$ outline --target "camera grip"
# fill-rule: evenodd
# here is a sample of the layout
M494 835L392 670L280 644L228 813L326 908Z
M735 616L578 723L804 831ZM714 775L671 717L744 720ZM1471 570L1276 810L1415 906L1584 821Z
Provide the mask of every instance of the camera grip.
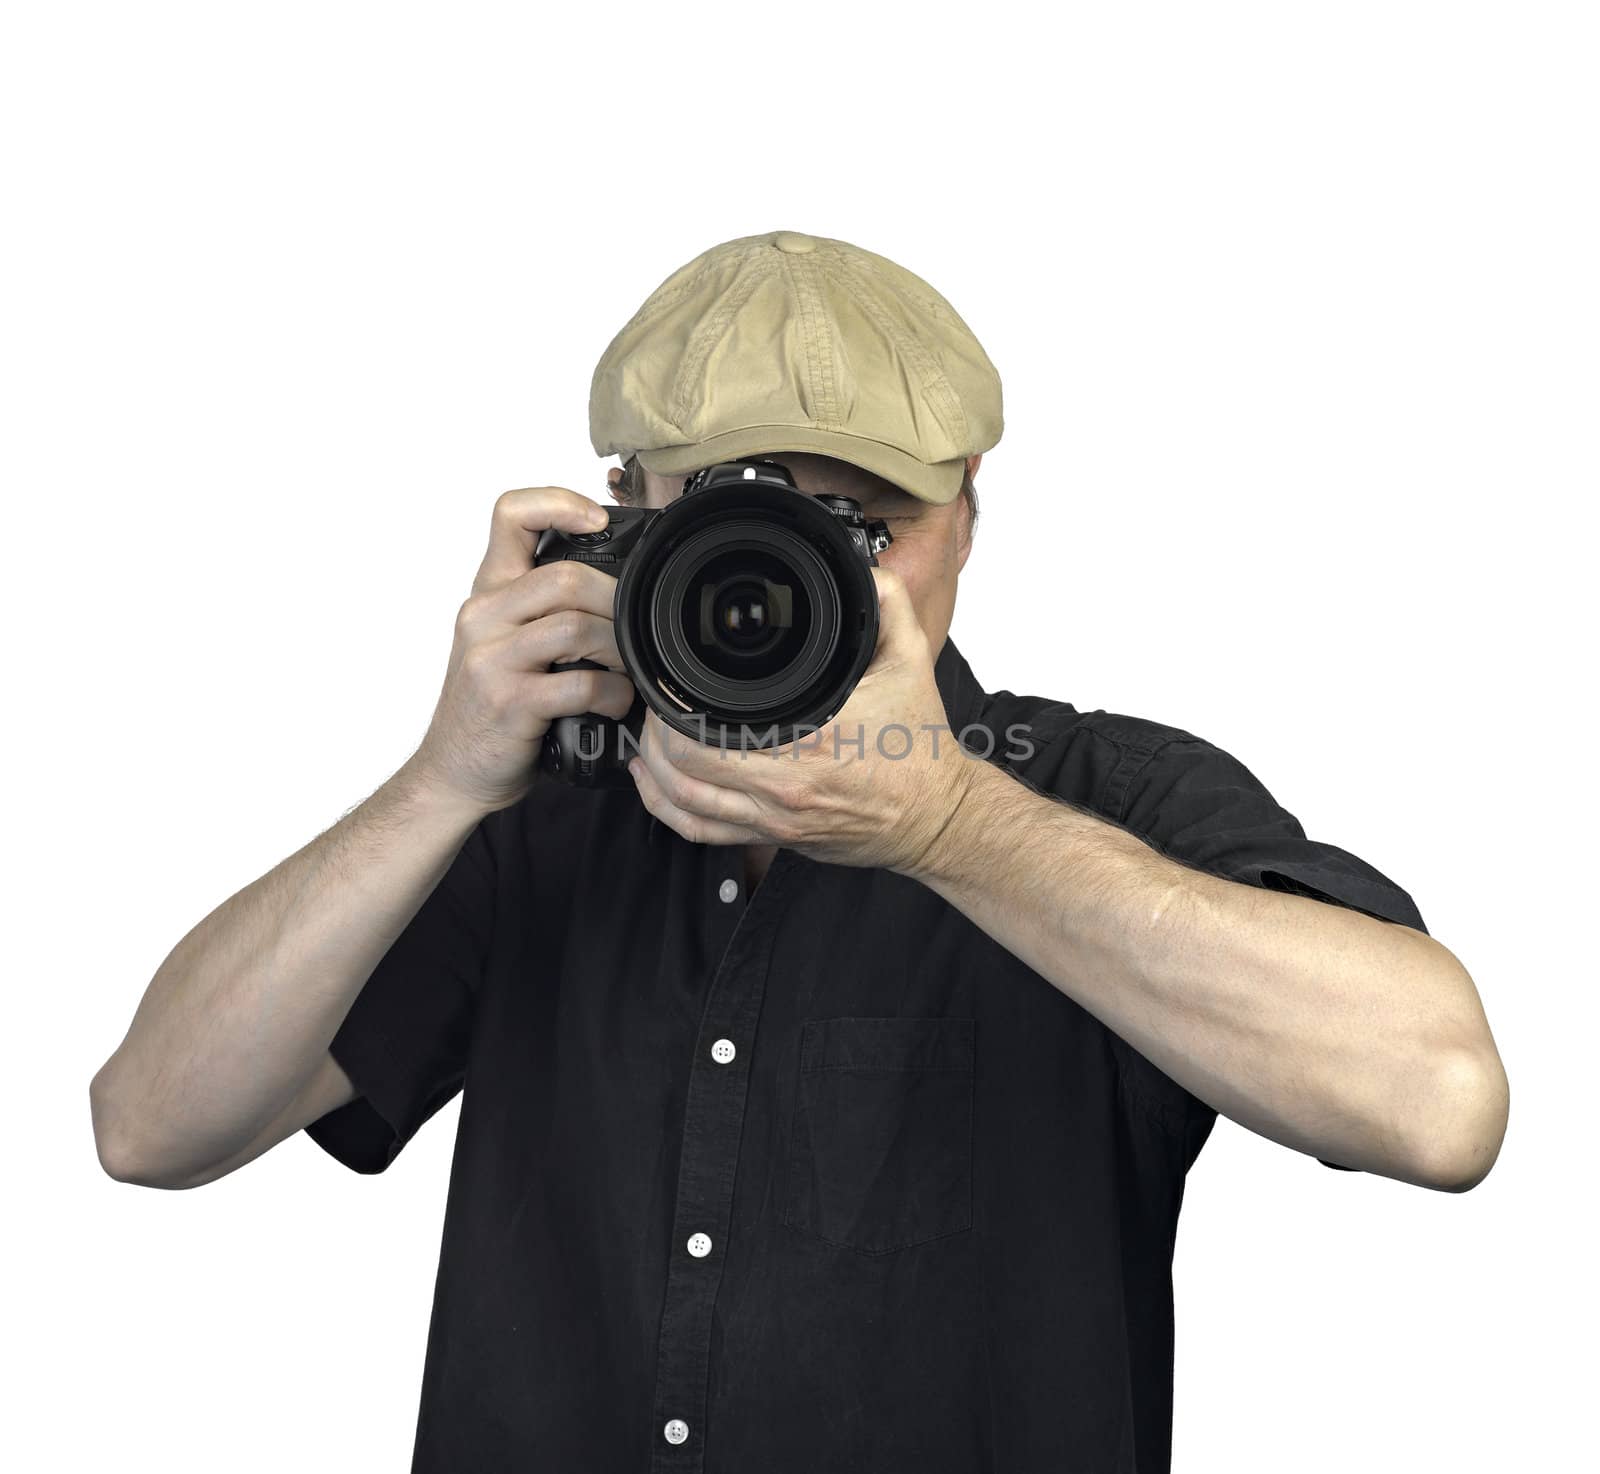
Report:
M633 781L626 768L627 760L636 753L645 713L643 700L636 692L632 707L621 721L593 713L553 718L545 736L539 766L545 772L580 787L632 788ZM607 669L596 661L580 660L549 665L550 672L578 669Z

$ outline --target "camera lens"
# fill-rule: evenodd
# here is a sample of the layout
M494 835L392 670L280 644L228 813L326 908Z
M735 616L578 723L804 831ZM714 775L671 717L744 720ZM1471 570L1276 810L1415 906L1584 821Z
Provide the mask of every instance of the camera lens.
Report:
M731 485L698 490L659 513L620 577L616 605L619 651L643 698L665 723L699 740L734 747L793 741L796 733L832 718L870 659L877 635L877 595L866 561L836 516L801 491Z

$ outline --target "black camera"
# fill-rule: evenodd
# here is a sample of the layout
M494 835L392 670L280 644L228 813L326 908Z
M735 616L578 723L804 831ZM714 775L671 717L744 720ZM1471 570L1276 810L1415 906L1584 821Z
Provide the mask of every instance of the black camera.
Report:
M815 731L837 714L871 660L879 636L877 594L869 569L892 539L885 523L867 520L853 498L800 492L787 468L769 459L740 459L712 465L686 479L683 495L666 509L611 508L608 528L590 533L542 532L535 549L534 566L565 560L592 564L618 577L613 613L619 653L640 697L622 722L594 714L554 719L546 736L541 766L558 777L585 786L631 786L625 763L636 753L646 705L669 727L701 743L743 750L783 745Z

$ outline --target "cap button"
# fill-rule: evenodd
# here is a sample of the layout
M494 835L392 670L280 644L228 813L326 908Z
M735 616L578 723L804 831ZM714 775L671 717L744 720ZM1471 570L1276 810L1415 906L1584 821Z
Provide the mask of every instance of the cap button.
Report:
M784 231L777 233L773 240L773 245L778 249L787 253L796 254L813 251L817 245L815 239L805 234Z

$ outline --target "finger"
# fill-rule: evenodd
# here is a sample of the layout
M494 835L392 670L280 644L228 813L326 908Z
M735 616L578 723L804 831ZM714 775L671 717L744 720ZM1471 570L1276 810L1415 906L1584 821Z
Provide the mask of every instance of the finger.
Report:
M580 609L610 618L613 612L618 579L595 565L569 560L560 560L528 570L512 582L488 596L492 613L510 624L520 624L562 608Z
M633 704L637 692L628 678L615 672L590 669L536 673L515 674L515 693L510 703L521 716L547 721L559 717L593 713L618 719L625 717Z
M653 710L647 714L641 734L641 752L661 759L668 767L689 778L699 778L715 786L740 788L744 787L736 770L745 757L744 753L700 740L706 734L688 735L668 727Z
M594 661L614 671L621 671L623 666L615 637L615 626L610 618L574 609L561 609L525 624L503 640L496 654L508 668L520 671L545 671L553 664L587 660Z
M548 486L510 490L498 496L492 513L489 545L472 587L475 594L499 587L528 572L540 533L552 527L567 532L595 531L607 525L609 518L603 506L565 487Z
M761 809L751 794L688 773L674 761L672 753L675 748L686 748L685 760L692 761L708 753L701 744L690 744L679 734L671 733L653 713L648 714L641 734L640 757L648 773L667 800L679 809L699 817L751 830L759 826Z
M473 644L513 632L533 620L563 609L582 611L609 619L613 612L617 579L596 567L571 561L559 561L530 569L517 578L497 588L471 594L458 609L457 632Z
M648 812L686 839L695 843L726 845L758 843L760 837L747 829L685 810L676 804L668 797L646 762L640 757L633 757L627 765L641 800Z

